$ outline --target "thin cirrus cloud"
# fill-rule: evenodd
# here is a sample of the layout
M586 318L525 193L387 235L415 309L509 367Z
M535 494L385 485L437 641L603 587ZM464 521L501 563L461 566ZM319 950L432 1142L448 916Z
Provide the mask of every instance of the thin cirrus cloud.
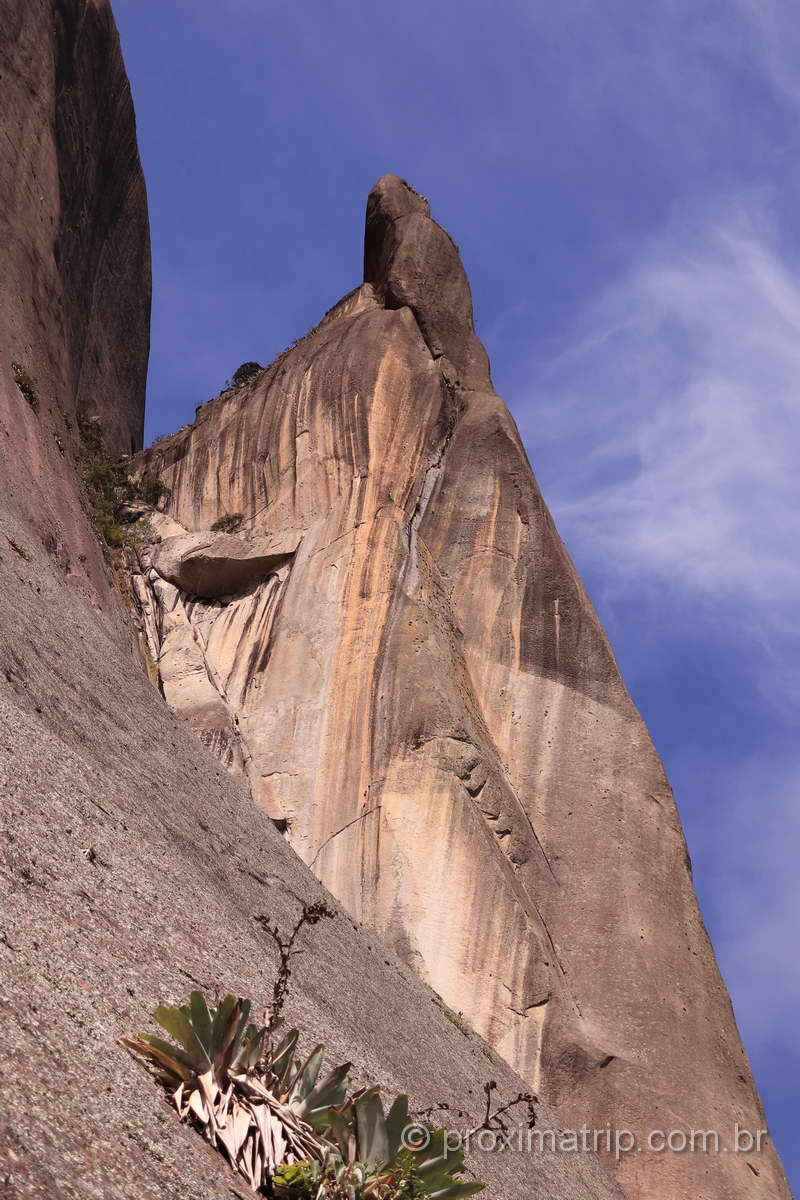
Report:
M774 89L793 105L800 106L800 82L797 71L797 63L800 52L800 27L795 9L781 0L734 0L733 8L751 38L750 53L757 68Z
M774 684L777 651L798 653L796 612L800 603L800 479L795 458L800 432L800 274L791 272L763 195L716 204L675 222L642 246L625 275L602 292L580 317L564 351L536 370L534 392L517 403L522 413L536 411L536 425L526 430L562 531L582 562L602 568L602 588L611 604L618 589L644 588L657 605L669 596L691 606L694 620L710 624L716 634L752 641L754 657ZM566 461L580 462L580 471L561 469ZM793 686L788 671L779 686Z

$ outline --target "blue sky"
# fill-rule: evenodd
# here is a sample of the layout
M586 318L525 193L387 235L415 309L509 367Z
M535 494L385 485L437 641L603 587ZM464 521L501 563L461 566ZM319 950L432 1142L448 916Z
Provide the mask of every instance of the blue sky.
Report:
M458 241L472 283L478 331L491 353L495 383L517 418L542 488L612 639L625 676L665 761L687 830L701 901L787 1171L800 1186L798 880L800 513L800 224L800 19L784 0L606 0L564 0L558 5L473 0L273 3L268 0L115 0L137 110L140 144L149 187L154 253L154 322L147 429L150 438L186 423L244 359L269 360L360 279L363 207L370 184L387 170L403 175L430 198L434 215Z

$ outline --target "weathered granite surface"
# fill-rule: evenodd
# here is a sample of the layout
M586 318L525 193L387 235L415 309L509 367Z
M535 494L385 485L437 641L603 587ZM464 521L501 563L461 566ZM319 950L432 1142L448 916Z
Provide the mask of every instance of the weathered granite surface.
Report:
M170 487L169 518L203 541L220 515L243 512L239 556L264 537L296 549L231 599L219 600L228 583L187 593L173 564L168 585L159 573L160 551L138 564L135 587L151 607L150 629L181 605L181 628L152 641L166 693L210 747L216 746L305 861L354 917L370 925L575 1126L630 1128L643 1146L650 1130L761 1128L763 1113L694 895L685 840L663 768L619 674L612 652L543 502L512 418L492 389L486 355L474 333L469 287L454 243L430 217L428 203L400 179L387 175L372 189L367 206L364 283L331 310L317 328L253 380L201 408L193 425L136 458L137 468ZM634 1153L617 1166L627 1193L643 1200L787 1195L780 1167L770 1147L758 1156ZM210 708L209 679L225 710Z
M210 1200L244 1193L221 1159L177 1121L150 1081L116 1044L120 1034L147 1027L155 1003L181 999L195 985L217 993L231 989L266 1003L275 971L273 949L255 918L266 913L285 929L323 889L252 799L169 709L130 652L133 630L112 566L105 562L85 510L75 464L78 411L99 416L113 448L131 450L141 433L149 296L146 211L128 91L111 13L105 0L0 0L0 714L0 1192L9 1199L58 1196L62 1200ZM296 964L288 1010L310 1041L327 1041L332 1058L353 1060L359 1079L410 1091L417 1106L450 1102L461 1128L479 1117L482 1083L494 1077L505 1100L525 1086L390 949L340 910L336 919L320 923ZM503 1200L616 1200L622 1192L595 1160L576 1156L496 1155L474 1166ZM160 516L153 522L165 538L182 530ZM537 1119L546 1128L556 1119L540 1104Z
M496 1078L501 1102L530 1082L570 1127L757 1129L764 1119L692 892L682 833L663 772L537 489L512 420L492 389L458 252L419 195L393 176L379 182L368 201L364 283L333 308L313 333L250 383L203 408L194 426L137 460L173 489L168 513L152 517L159 542L130 557L137 604L172 714L131 653L132 619L87 518L75 464L79 414L100 417L109 447L123 453L140 446L147 353L150 275L146 204L127 80L107 0L0 0L0 1076L0 1182L9 1197L214 1197L238 1187L220 1159L179 1123L115 1043L120 1033L143 1027L153 1006L198 986L268 998L275 964L256 917L267 913L285 928L325 884L338 899L339 916L318 926L296 968L289 1014L367 1080L410 1091L418 1106L449 1102L460 1128L478 1119L484 1081ZM763 1155L628 1155L618 1170L628 1196L648 1200L788 1196L776 1158ZM502 1200L610 1200L622 1190L591 1156L515 1154L473 1164ZM245 513L240 533L218 536L209 526L230 512ZM515 1073L446 1006L461 1011L519 1071ZM540 1129L558 1121L540 1102Z
M109 449L121 454L140 447L149 338L150 265L146 194L136 146L134 114L115 26L108 3L91 0L0 0L0 482L4 514L25 525L27 538L44 547L71 590L91 604L104 626L124 632L123 607L84 513L75 468L79 415L100 417Z
M274 946L255 918L265 914L288 933L304 904L327 896L319 883L245 791L168 708L128 651L99 628L94 610L66 590L43 549L28 538L31 561L0 545L0 1079L0 1192L10 1200L56 1196L61 1200L211 1200L250 1194L198 1135L182 1126L151 1081L115 1043L120 1034L154 1028L149 1015L159 1002L178 1002L199 986L216 995L232 989L264 1006L270 998L276 965ZM328 897L338 915L303 935L303 953L295 959L286 1016L304 1031L304 1046L326 1042L331 1062L353 1061L356 1079L412 1094L415 1109L448 1102L459 1130L480 1123L484 1083L497 1079L502 1101L513 1098L525 1085L387 946ZM622 1200L622 1191L591 1156L536 1154L486 1154L472 1165L497 1200ZM562 1127L544 1103L536 1105L540 1128Z
M132 101L110 5L104 0L0 0L0 228L3 250L3 275L0 281L0 343L36 381L44 413L52 406L60 411L62 436L79 411L101 417L109 448L123 455L141 447L150 314L150 261L146 193L138 155ZM3 392L7 390L10 365L5 354L0 364Z

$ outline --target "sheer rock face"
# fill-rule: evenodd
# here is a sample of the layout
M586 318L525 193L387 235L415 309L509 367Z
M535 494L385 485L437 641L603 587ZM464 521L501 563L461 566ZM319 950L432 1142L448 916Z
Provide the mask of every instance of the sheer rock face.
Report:
M118 454L132 453L141 446L149 334L150 264L146 195L137 149L132 101L111 10L104 0L0 0L0 21L3 32L0 110L4 146L0 166L0 206L4 251L0 335L5 353L0 366L5 385L10 367L7 352L35 379L41 392L41 410L53 405L66 420L81 412L101 417L108 448Z
M0 0L0 395L0 486L5 514L25 531L19 540L43 546L71 589L86 598L107 625L124 637L123 611L82 510L74 463L78 442L77 415L99 416L108 449L121 455L141 447L149 333L150 265L146 194L136 146L133 108L113 17L105 0Z
M109 450L121 455L138 451L142 443L145 387L149 344L150 292L150 252L145 185L139 161L132 100L111 9L106 0L61 0L41 7L55 10L55 142L59 175L59 222L53 251L65 295L64 313L70 357L70 381L77 409L100 417Z
M169 662L193 630L197 675L214 681L226 724L224 755L305 861L354 916L374 926L572 1125L632 1130L642 1147L651 1129L716 1129L729 1144L735 1127L762 1128L763 1114L693 893L685 841L664 771L620 677L613 654L546 509L509 413L491 388L486 355L473 330L469 287L453 242L430 217L426 200L391 175L373 188L367 207L364 284L335 306L315 330L252 381L200 409L195 425L140 456L138 467L170 487L169 518L204 541L211 524L225 512L246 514L231 561L254 560L263 538L293 549L281 563L228 599L213 581L199 597L185 590L194 549L166 583L161 549L143 557L137 577L168 699ZM787 1196L778 1159L769 1148L759 1156L632 1153L617 1166L628 1193L642 1200ZM185 695L177 707L211 746L222 715ZM180 603L186 621L177 639L163 624L170 605Z
M128 93L113 22L104 0L0 0L0 224L0 913L0 1070L6 1102L0 1109L0 1190L12 1200L53 1195L70 1200L166 1200L246 1195L223 1160L175 1118L154 1085L117 1046L119 1035L147 1027L156 1003L178 1001L197 985L216 995L231 990L266 1004L275 978L274 947L255 918L263 914L289 931L304 904L325 897L322 887L248 795L171 712L130 655L125 610L82 507L74 459L78 409L99 414L112 447L128 450L141 429L149 288L146 217ZM441 1000L371 932L340 912L315 928L294 965L287 1015L305 1032L305 1050L319 1038L335 1061L353 1060L358 1083L381 1083L390 1092L410 1090L415 1108L449 1102L463 1129L479 1124L486 1078L496 1078L501 1105L524 1085L485 1044L446 1013ZM622 1200L619 1188L591 1155L485 1155L473 1164L497 1200ZM195 603L165 578L152 589L143 575L139 581L151 636L171 640L174 653L161 662L163 687L202 705L196 612L224 602ZM296 543L269 535L243 551L213 536L191 542L199 580L214 561L230 572L225 585L263 587L251 570L288 573ZM213 748L225 757L225 738L239 746L233 711L205 672L205 697L218 734ZM163 542L186 531L160 514L153 519ZM558 1124L546 1106L537 1104L537 1121L545 1130Z

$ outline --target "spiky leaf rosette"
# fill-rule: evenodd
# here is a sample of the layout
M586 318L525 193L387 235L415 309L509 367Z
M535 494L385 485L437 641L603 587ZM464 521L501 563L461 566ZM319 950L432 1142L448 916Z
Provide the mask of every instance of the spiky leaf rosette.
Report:
M293 1058L299 1035L292 1029L275 1046L266 1043L265 1030L249 1023L251 1002L228 994L216 1008L209 1008L201 992L194 991L187 1005L158 1007L153 1018L174 1039L173 1043L146 1033L121 1039L121 1044L165 1086L181 1118L191 1120L256 1191L265 1186L282 1163L323 1160L328 1146L315 1130L328 1125L327 1106L343 1104L347 1094L349 1064L344 1064L319 1081L325 1048L318 1045L304 1061Z
M333 1146L322 1162L298 1163L280 1168L273 1181L274 1194L282 1200L408 1200L427 1196L431 1200L455 1200L481 1192L485 1185L480 1181L467 1182L459 1178L465 1168L463 1152L448 1148L445 1129L427 1126L425 1144L416 1149L405 1144L405 1134L417 1124L410 1117L408 1096L400 1095L385 1114L378 1087L357 1092L342 1105L328 1110L329 1125L322 1130Z
M201 991L193 991L187 1005L158 1007L153 1016L173 1041L145 1033L121 1039L121 1044L164 1085L182 1120L190 1120L256 1191L295 1200L405 1200L412 1197L453 1200L478 1193L484 1184L459 1180L465 1166L462 1152L447 1150L445 1130L429 1128L426 1146L416 1149L405 1146L403 1133L411 1123L408 1096L399 1096L386 1114L376 1086L348 1096L350 1063L342 1064L323 1077L324 1046L316 1045L305 1059L295 1057L300 1034L293 1028L274 1043L266 1028L249 1023L251 1001L229 995L210 1009Z

